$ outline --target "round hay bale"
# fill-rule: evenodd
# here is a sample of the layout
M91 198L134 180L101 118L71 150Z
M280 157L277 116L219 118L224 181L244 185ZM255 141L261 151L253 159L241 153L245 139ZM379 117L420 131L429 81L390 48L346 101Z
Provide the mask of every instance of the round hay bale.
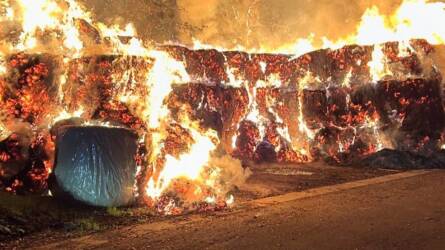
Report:
M136 169L135 155L137 151L137 136L129 130L121 128L99 127L83 127L73 126L59 129L56 141L56 158L55 167L52 178L55 183L51 189L54 195L60 197L69 197L93 206L112 207L128 205L133 200Z

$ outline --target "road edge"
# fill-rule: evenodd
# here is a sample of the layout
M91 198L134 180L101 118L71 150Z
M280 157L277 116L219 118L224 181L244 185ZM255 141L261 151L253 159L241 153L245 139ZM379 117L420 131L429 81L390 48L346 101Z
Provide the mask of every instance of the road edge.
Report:
M243 205L251 205L260 207L262 206L266 206L303 199L309 198L322 195L353 189L392 181L409 178L422 175L428 174L434 172L434 170L414 170L393 174L391 174L373 178L354 181L344 183L310 189L304 191L300 191L288 193L280 195L257 199L243 203Z

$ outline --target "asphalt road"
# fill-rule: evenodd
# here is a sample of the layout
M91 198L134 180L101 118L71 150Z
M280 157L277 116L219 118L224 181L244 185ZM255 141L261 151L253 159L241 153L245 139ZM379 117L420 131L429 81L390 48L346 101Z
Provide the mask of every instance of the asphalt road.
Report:
M194 215L172 218L160 222L135 226L96 234L50 245L42 248L123 249L299 249L445 249L445 171L434 171L430 172L411 172L344 184L259 200L240 205L232 211L209 215Z

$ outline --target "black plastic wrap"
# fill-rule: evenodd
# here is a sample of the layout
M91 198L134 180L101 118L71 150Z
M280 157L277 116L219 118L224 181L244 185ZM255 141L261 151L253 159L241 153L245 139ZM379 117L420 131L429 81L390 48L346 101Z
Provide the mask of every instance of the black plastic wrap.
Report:
M127 205L133 200L136 169L135 155L137 150L137 136L127 129L103 127L70 127L61 129L58 133L56 144L56 165L54 171L54 175L56 183L54 191L54 195L65 196L69 195L76 200L95 206L110 207Z

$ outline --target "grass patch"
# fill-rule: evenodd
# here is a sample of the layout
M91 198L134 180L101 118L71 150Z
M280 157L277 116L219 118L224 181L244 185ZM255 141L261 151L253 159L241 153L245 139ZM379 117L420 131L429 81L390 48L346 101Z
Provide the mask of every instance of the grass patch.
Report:
M126 212L115 207L109 207L108 209L107 207L107 211L106 209L108 215L110 215L114 217L120 217L126 215Z
M93 218L86 218L80 220L76 223L80 231L85 232L94 231L98 231L102 228L101 227Z

